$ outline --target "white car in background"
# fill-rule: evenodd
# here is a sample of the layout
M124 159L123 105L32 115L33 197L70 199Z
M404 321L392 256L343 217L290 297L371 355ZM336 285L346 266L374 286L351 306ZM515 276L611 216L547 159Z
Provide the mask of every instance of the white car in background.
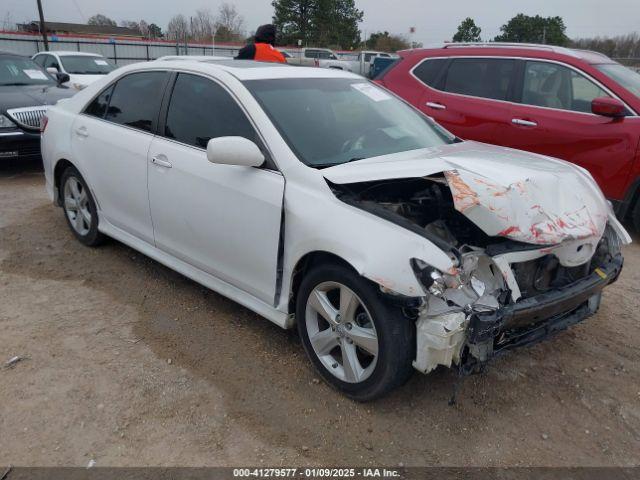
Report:
M98 54L92 53L72 51L50 51L37 53L32 58L34 61L55 77L56 73L65 73L69 75L70 80L67 84L77 90L81 90L90 84L117 68L114 64L104 57Z
M329 68L341 70L349 70L349 66L348 61L340 60L336 53L329 49L323 48L302 48L294 52L288 52L288 56L285 56L286 62L291 65L312 66L323 68Z
M369 78L372 63L377 57L386 58L392 58L395 56L386 52L372 51L360 51L356 59L352 60L343 60L346 64L347 69L353 73L356 73Z
M237 302L285 328L297 326L305 352L324 380L350 397L362 401L378 398L407 380L414 368L426 374L441 365L467 373L480 369L492 358L520 346L533 344L592 315L599 307L602 289L617 279L622 267L621 245L631 241L590 175L580 167L544 156L457 139L412 107L362 77L339 70L274 65L241 60L203 62L182 60L141 63L121 68L67 100L49 108L43 123L42 147L48 195L63 211L70 230L83 245L96 246L108 235Z

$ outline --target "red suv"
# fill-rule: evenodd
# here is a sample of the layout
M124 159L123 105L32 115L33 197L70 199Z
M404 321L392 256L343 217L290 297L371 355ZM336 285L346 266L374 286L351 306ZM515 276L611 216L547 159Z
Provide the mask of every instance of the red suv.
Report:
M640 75L598 53L541 45L493 44L447 44L440 48L399 51L400 59L385 71L376 81L405 99L460 138L516 148L564 159L584 167L591 173L614 206L619 217L631 216L640 230Z

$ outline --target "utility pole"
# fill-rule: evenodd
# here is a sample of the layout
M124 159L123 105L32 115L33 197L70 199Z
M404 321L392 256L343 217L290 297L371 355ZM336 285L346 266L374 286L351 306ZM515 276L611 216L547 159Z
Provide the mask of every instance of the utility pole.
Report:
M543 26L543 34L542 43L545 44L546 44L546 26L547 25Z
M41 0L37 0L38 12L39 10L40 29L43 39L45 50L45 51L49 51L49 48L47 36L47 30L46 25L44 19L43 9L42 5Z

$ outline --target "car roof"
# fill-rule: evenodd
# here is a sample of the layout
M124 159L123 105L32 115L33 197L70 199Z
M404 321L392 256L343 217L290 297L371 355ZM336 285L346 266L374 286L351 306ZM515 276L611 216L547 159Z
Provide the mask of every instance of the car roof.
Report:
M457 52L453 55L462 54L459 52L472 52L473 54L484 53L500 54L507 56L516 54L523 55L523 52L535 52L539 55L540 54L548 53L554 55L569 57L581 60L591 64L616 63L605 55L597 52L543 44L492 42L462 43L446 43L439 45L425 48L405 50L398 52L401 56L423 55L426 53L433 53L437 51L440 54L445 51L450 52Z
M213 60L228 60L232 57L217 56L211 55L207 56L203 55L168 55L157 58L156 61L182 60L206 61Z
M61 56L84 56L99 57L103 57L103 56L97 53L86 52L70 51L57 50L55 51L46 51L38 52L38 54L55 54Z
M287 64L255 61L251 60L219 60L199 61L184 58L179 60L164 60L148 62L132 65L127 68L131 70L154 68L160 67L165 68L185 68L206 73L214 73L222 70L234 76L240 80L277 79L292 78L338 78L363 79L358 75L338 69L292 66Z

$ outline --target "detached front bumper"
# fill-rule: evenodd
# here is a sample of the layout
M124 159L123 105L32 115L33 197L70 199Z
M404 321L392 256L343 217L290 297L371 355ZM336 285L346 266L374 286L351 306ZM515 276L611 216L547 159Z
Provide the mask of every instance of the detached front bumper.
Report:
M602 290L617 279L623 268L623 256L619 253L607 263L597 268L592 273L569 285L530 298L522 299L514 304L504 306L492 313L474 313L470 315L467 331L468 354L462 356L461 369L463 373L471 373L480 369L489 359L503 354L515 348L535 344L587 318L598 311Z

